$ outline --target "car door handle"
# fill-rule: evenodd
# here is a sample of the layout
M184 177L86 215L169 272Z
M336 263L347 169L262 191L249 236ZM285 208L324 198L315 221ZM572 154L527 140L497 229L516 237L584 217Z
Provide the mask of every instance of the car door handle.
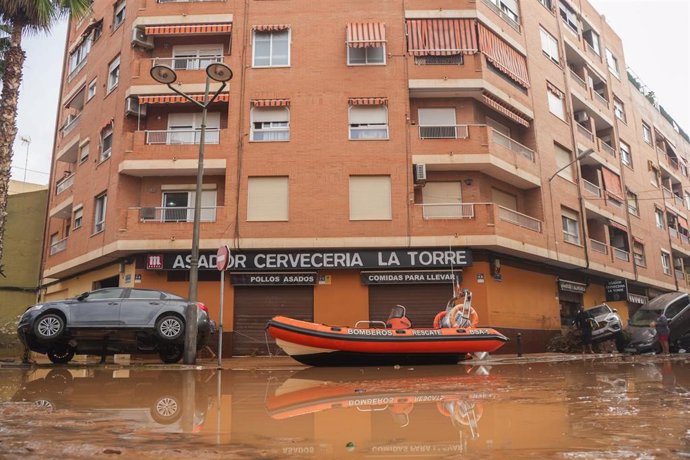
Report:
M109 302L108 305L117 305L120 303L116 302Z

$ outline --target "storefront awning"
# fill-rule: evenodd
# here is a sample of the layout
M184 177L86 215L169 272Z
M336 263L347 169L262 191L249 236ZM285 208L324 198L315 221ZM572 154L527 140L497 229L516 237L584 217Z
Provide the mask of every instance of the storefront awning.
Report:
M256 99L251 101L251 105L254 107L287 107L291 104L289 99Z
M217 23L215 24L186 24L168 25L146 26L143 32L147 35L185 35L192 34L196 35L207 34L217 34L232 33L232 23Z
M638 304L642 305L648 302L648 297L643 295L628 293L628 302L631 303Z
M180 95L174 94L167 94L163 95L142 95L138 96L139 104L161 104L184 103L189 103L190 101ZM229 93L224 93L217 96L214 102L229 102ZM204 103L204 94L195 94L190 96L193 100Z
M381 47L386 42L385 27L384 23L348 23L346 29L347 45L352 48Z
M493 65L512 79L525 88L530 88L529 78L527 70L526 58L514 49L492 31L480 23L478 25L479 34L480 50Z
M351 105L387 105L387 98L381 97L357 97L355 98L349 98L348 102Z
M516 111L512 108L508 106L497 98L486 91L482 96L482 102L486 105L510 119L526 127L530 126L529 120L524 116Z
M407 21L407 36L408 52L414 56L448 56L462 54L474 54L478 51L475 19L416 19Z

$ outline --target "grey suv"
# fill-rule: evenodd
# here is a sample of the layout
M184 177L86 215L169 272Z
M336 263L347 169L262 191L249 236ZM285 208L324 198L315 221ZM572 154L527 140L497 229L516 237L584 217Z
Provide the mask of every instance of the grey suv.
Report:
M614 338L619 342L622 338L622 322L618 314L616 309L612 309L608 304L605 303L597 305L586 310L594 318L595 324L592 333L592 339L595 343Z
M690 344L690 298L687 293L673 292L660 295L651 300L640 308L632 317L629 322L628 329L631 337L630 344L625 350L631 352L661 352L661 347L657 338L655 328L651 327L651 323L656 320L659 311L663 311L669 322L670 333L669 344L672 352L686 347Z
M107 288L81 294L78 298L43 303L28 308L20 319L17 332L21 341L32 351L46 354L53 363L67 363L77 354L111 355L117 353L158 353L163 362L174 363L182 358L185 326L185 311L188 301L177 295L157 290L126 288ZM215 330L215 324L209 319L207 307L202 302L197 302L198 320L198 349L206 344L210 334Z

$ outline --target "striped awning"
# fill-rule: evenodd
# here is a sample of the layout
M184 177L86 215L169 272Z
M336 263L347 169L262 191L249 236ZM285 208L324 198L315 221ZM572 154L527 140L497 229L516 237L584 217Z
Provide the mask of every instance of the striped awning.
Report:
M387 105L387 98L383 97L354 97L348 99L349 104L354 106L359 105Z
M561 99L565 98L564 97L564 93L557 87L551 83L547 80L546 82L547 88L548 90Z
M256 99L251 101L251 105L254 107L287 107L291 104L289 99Z
M174 94L166 94L162 95L142 95L138 96L139 104L162 104L185 103L189 103L188 100L180 95ZM214 102L229 102L229 93L224 93L217 96ZM204 99L204 94L194 94L189 96L196 101L203 103Z
M217 34L232 33L232 23L216 23L214 24L186 24L168 25L146 26L144 30L145 35L182 35L193 34L197 35L204 34Z
M256 25L252 26L252 30L260 32L261 32L284 31L290 29L290 25L288 24L275 24L271 25Z
M346 29L347 45L352 48L381 47L386 42L385 27L384 23L348 23Z
M108 120L107 120L103 126L101 127L101 131L111 127L114 125L114 119L112 118Z
M530 126L529 118L519 112L491 94L492 93L485 92L482 96L482 102L496 111L510 119L526 127Z
M406 21L407 25L407 38L408 52L414 56L447 56L461 54L474 54L478 51L475 19L411 19Z
M626 226L617 222L613 220L609 219L608 224L609 226L617 229L627 233L628 230Z
M97 20L91 19L89 23L84 30L77 40L70 47L67 54L71 54L75 50L83 43L86 38L90 36L91 32L97 27L103 23L103 19Z
M512 79L525 88L530 88L529 78L527 70L526 58L510 46L501 38L480 23L478 25L479 34L480 50L493 65Z

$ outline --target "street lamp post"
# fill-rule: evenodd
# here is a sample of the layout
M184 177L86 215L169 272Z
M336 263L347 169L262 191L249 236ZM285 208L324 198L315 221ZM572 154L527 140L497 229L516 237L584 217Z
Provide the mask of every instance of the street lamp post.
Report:
M198 101L171 85L177 80L176 72L170 67L163 65L156 65L152 67L150 73L153 79L160 83L165 84L173 91L203 109L199 141L199 154L196 180L191 257L190 263L188 304L185 315L185 326L184 355L183 360L185 364L195 364L196 360L197 330L197 305L199 249L201 202L203 177L207 108L227 86L227 82L232 78L233 74L230 68L222 62L210 63L206 68L206 79L203 103ZM209 98L211 80L221 82L220 88Z

